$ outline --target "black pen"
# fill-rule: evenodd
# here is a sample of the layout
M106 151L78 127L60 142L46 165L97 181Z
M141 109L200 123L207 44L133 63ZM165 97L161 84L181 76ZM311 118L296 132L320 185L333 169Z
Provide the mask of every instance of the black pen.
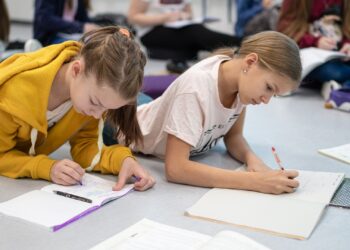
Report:
M92 203L92 200L87 198L83 197L68 193L60 191L54 190L53 192L58 195L73 199L89 203Z

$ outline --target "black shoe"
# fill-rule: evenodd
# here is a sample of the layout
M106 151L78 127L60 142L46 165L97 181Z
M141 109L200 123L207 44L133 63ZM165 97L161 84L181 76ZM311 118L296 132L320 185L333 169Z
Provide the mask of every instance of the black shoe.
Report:
M166 67L166 68L169 72L174 73L180 74L187 70L189 67L186 61L179 61L171 60L167 62Z

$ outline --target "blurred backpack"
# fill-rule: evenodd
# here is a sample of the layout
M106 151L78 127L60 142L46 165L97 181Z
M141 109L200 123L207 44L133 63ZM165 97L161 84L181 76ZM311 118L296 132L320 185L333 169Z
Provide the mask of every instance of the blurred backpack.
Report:
M129 23L126 16L122 14L114 13L101 13L103 14L98 14L94 17L91 18L91 21L96 24L102 26L106 26L115 25L122 26L127 28L135 35L136 35L136 31L134 27Z

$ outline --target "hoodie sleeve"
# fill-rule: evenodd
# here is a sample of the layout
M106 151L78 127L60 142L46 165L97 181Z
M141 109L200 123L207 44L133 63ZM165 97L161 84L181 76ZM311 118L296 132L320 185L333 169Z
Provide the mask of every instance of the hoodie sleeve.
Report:
M98 130L98 120L95 119L90 121L73 136L70 140L71 149L71 153L73 160L80 164L84 168L88 168L91 164L95 156L99 153L98 144L97 144L99 135ZM105 174L109 173L114 174L118 174L124 160L128 157L134 158L129 148L119 145L114 145L112 146L103 146L101 150L101 156L99 162L94 166L93 171L101 172Z
M16 122L12 116L7 113L0 110L0 119L2 124L3 124L0 128L0 174L12 178L29 177L35 179L41 179L50 180L50 174L51 168L55 161L55 160L49 158L48 156L44 155L31 156L19 150L15 149L17 142L17 136L18 130L21 125Z

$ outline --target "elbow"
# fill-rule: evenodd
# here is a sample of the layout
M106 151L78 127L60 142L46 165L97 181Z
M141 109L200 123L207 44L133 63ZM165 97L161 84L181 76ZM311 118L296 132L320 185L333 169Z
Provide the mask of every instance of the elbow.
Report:
M168 182L172 182L177 183L180 181L181 177L181 170L178 164L170 163L166 162L165 165L165 175Z

